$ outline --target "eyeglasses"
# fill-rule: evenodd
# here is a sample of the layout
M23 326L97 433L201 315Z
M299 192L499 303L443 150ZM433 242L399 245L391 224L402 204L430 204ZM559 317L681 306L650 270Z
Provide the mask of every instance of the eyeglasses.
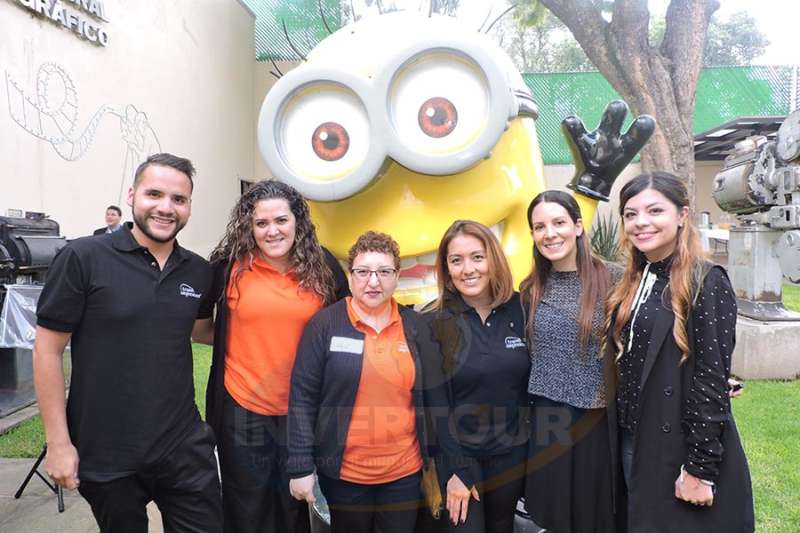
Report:
M365 268L355 268L351 269L351 273L358 279L364 281L368 280L372 274L376 274L380 280L387 280L392 278L397 273L397 269L386 267L388 268L380 268L376 270L372 270Z

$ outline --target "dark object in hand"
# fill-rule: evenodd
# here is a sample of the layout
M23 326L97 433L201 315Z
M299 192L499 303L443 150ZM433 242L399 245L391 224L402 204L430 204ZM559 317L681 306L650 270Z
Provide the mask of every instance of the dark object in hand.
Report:
M574 190L594 199L607 201L614 181L650 138L655 128L655 119L648 115L641 115L635 119L626 133L621 134L621 129L628 111L628 105L623 100L613 100L606 108L597 129L588 133L581 119L575 116L569 116L562 121L562 128L573 157L575 168L575 174L569 187Z
M728 382L729 392L733 393L738 391L744 388L744 383L733 379L731 378L732 379L728 379Z

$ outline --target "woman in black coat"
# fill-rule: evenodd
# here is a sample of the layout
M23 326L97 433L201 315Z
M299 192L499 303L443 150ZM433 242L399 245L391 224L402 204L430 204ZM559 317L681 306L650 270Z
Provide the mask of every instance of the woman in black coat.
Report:
M656 172L635 177L620 192L620 206L626 247L630 258L622 279L610 296L605 361L616 381L616 396L608 407L611 430L618 433L621 498L617 510L627 510L627 530L635 533L709 532L742 533L754 531L752 491L748 466L731 411L727 383L735 340L736 297L724 270L703 260L696 231L689 222L688 194L682 181L668 173Z

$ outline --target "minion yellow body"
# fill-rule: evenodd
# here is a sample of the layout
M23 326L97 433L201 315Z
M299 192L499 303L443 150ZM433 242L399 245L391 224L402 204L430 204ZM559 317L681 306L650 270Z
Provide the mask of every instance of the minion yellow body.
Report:
M391 234L399 244L402 257L397 299L405 304L430 301L437 294L432 262L442 235L455 219L472 219L491 227L501 242L517 284L530 271L532 243L525 211L532 198L546 187L535 125L536 108L532 96L508 57L489 38L447 17L425 17L417 14L397 13L364 20L341 29L317 45L305 62L279 80L264 100L259 123L259 141L262 154L276 178L290 183L311 200L312 214L321 242L342 260L359 235L369 229ZM592 221L597 201L577 194L584 221Z

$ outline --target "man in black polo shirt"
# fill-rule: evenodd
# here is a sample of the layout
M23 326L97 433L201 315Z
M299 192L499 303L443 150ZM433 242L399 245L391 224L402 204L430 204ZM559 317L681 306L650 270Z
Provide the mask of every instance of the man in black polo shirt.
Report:
M211 282L211 270L206 260L180 247L174 238L189 220L194 169L189 160L167 154L156 154L140 165L128 195L134 222L132 231L125 227L110 234L74 240L58 254L52 265L38 305L38 324L34 349L34 378L47 440L47 472L61 487L77 488L90 505L102 532L146 533L148 526L145 504L154 500L160 509L166 532L221 532L222 516L213 433L201 419L195 406L190 336L198 315ZM71 339L72 371L69 400L65 407L62 353Z

